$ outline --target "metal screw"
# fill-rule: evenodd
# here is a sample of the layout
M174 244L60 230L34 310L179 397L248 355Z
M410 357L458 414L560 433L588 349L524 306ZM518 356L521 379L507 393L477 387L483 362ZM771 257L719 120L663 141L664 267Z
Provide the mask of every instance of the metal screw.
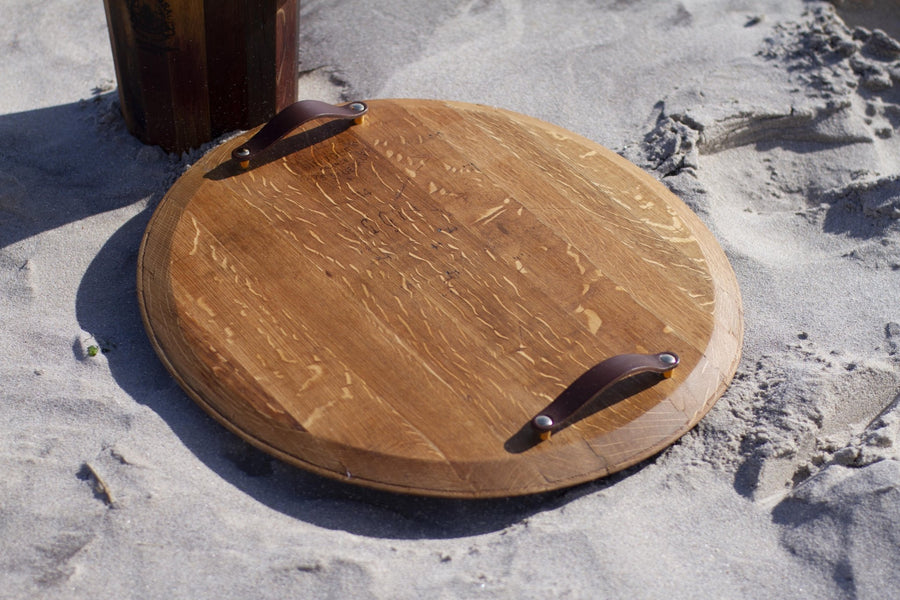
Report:
M545 415L538 415L534 420L535 425L541 428L548 429L554 425L553 420L549 416Z
M658 357L661 362L667 365L673 365L677 363L677 358L673 355L668 353L664 353L659 355Z
M235 153L236 156L241 158L250 156L250 150L247 148L239 148Z
M360 112L364 111L366 107L363 103L358 102L354 102L347 107L356 112Z

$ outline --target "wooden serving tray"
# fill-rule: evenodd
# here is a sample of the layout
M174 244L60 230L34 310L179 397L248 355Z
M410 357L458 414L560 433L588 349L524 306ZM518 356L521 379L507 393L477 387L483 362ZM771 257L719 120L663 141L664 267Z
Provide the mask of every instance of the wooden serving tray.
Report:
M147 331L159 356L187 393L225 426L258 447L290 463L330 477L386 490L449 497L496 497L539 492L587 481L626 467L659 452L697 423L724 391L738 365L742 336L741 304L736 278L719 245L693 212L655 180L613 152L559 127L509 111L461 103L417 100L369 101L366 122L314 122L256 155L244 171L230 156L253 132L214 148L175 183L149 223L139 256L138 292ZM537 436L530 421L592 366L620 353L676 352L681 363L668 380L651 373L624 380L597 396L546 441Z

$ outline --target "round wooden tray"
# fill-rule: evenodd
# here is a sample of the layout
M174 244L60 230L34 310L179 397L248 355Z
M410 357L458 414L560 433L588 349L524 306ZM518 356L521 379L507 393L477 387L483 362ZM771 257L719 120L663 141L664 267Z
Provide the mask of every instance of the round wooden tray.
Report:
M742 325L739 290L732 269L717 242L693 212L655 180L613 152L561 128L516 113L463 103L415 100L371 100L366 122L312 123L263 152L243 171L229 156L253 131L213 149L184 174L161 202L146 231L139 257L138 292L147 331L160 358L189 395L224 425L258 447L290 463L341 480L394 491L449 497L495 497L539 492L587 481L626 467L658 452L691 428L713 405L733 376L741 353ZM682 361L669 380L653 375L625 379L591 401L547 441L539 439L529 422L592 366L616 354L675 351Z

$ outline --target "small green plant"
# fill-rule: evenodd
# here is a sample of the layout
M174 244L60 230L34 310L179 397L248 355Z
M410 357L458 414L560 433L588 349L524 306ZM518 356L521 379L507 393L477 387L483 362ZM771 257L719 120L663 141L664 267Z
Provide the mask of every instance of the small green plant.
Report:
M95 357L98 353L100 351L99 347L95 345L92 345L87 348L87 355L90 357Z

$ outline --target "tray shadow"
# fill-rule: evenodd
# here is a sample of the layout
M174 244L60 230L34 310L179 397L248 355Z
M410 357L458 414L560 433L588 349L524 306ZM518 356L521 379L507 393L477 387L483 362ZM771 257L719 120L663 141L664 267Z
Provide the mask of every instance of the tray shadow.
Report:
M27 111L0 115L0 214L0 249L22 240L88 217L127 206L154 194L169 175L177 157L166 158L161 150L146 147L127 133L113 93L98 93L93 98L72 103Z

